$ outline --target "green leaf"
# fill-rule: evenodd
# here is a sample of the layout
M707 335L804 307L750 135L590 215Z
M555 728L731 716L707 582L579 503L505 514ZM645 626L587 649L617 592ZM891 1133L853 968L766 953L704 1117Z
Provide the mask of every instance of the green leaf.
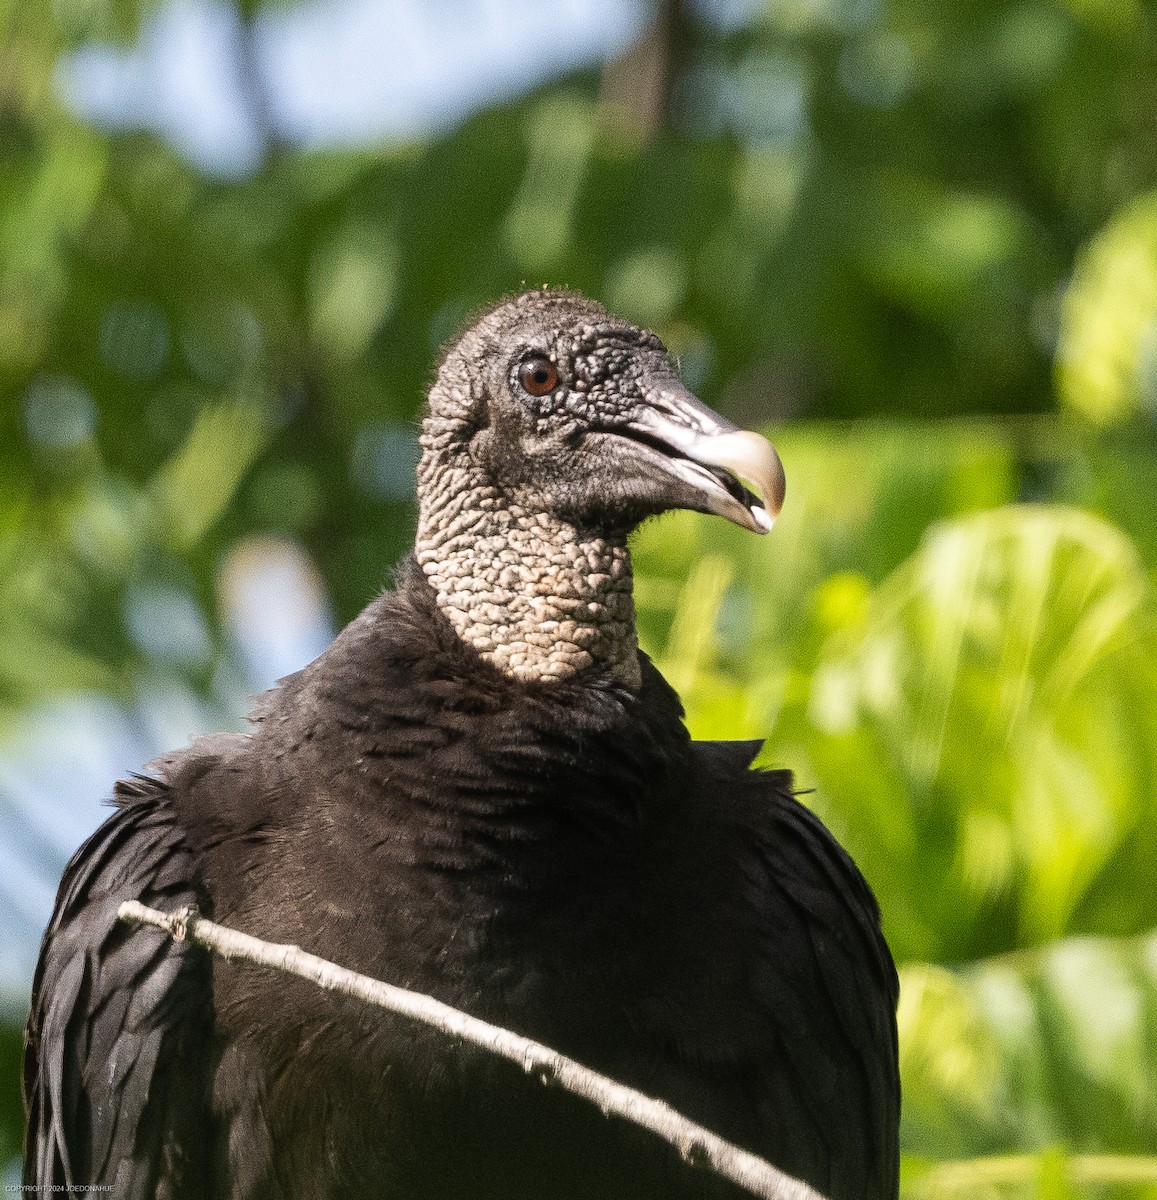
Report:
M1036 1155L1009 1155L938 1163L910 1158L903 1163L901 1197L905 1200L1083 1200L1089 1196L1102 1200L1153 1200L1157 1195L1157 1158L1143 1155L1067 1155L1053 1148Z
M186 549L194 545L213 524L228 504L267 439L260 411L252 404L237 402L207 407L200 412L182 447L157 473L152 486L153 496L170 536L177 547Z
M1102 426L1117 423L1143 410L1157 411L1157 197L1153 192L1131 202L1083 250L1065 297L1057 362L1057 384L1061 400L1076 412Z
M954 969L914 962L901 968L901 1000L898 1015L904 1100L901 1140L906 1153L928 1160L971 1160L937 1168L928 1178L928 1191L912 1190L911 1195L955 1195L969 1177L974 1185L1033 1180L1041 1162L1032 1158L1056 1147L1078 1157L1108 1150L1114 1159L1096 1163L1080 1157L1067 1161L1061 1174L1072 1183L1098 1179L1157 1184L1157 1159L1150 1156L1157 1140L1157 932L1138 939L1068 938L1040 950L1017 952Z
M1096 914L1113 890L1079 910L1134 833L1149 845L1155 748L1148 698L1152 675L1146 640L1151 602L1146 574L1131 543L1109 524L1075 510L1021 505L933 527L920 549L872 595L866 621L834 633L818 658L809 688L807 748L827 802L853 832L852 841L890 880L907 879L908 885L883 894L902 957L932 935L929 926L955 930L952 943L925 946L937 955L1043 941L1075 927L1096 928ZM1145 903L1135 919L1157 920L1157 906ZM883 780L893 792L887 802L878 795ZM1131 874L1114 885L1133 888Z

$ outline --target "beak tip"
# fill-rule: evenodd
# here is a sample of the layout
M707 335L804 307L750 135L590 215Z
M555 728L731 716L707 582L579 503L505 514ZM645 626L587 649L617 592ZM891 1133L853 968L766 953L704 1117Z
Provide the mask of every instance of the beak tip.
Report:
M770 532L781 510L786 490L786 479L782 462L774 446L763 436L751 431L741 430L713 438L697 451L701 459L723 467L753 485L758 494L759 503L748 507L752 531L763 534Z
M775 521L775 517L761 506L752 506L749 511L753 521L754 527L753 531L761 535L769 533L773 528Z

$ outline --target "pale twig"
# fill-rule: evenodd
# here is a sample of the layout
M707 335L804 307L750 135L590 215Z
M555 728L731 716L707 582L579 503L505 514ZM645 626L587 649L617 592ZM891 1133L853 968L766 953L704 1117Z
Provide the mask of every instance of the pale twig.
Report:
M410 991L359 974L290 945L270 943L208 920L187 908L168 914L129 900L119 905L120 919L157 926L178 940L189 940L226 957L278 969L418 1021L512 1061L545 1083L556 1084L593 1102L606 1115L620 1116L650 1130L674 1146L689 1163L705 1166L764 1200L825 1200L816 1190L694 1123L664 1103L611 1080L541 1044L468 1015L426 995Z

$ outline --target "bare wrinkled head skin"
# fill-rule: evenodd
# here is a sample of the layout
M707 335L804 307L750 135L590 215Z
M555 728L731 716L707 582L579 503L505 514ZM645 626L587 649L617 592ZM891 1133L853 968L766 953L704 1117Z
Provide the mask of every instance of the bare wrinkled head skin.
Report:
M656 335L612 317L597 303L570 293L538 290L505 302L481 317L445 355L432 390L421 440L417 557L445 612L461 636L501 669L523 680L562 680L597 664L631 687L639 684L627 535L644 518L675 507L720 514L756 532L769 531L783 497L783 471L771 445L758 435L739 430L696 400L683 386L665 349Z

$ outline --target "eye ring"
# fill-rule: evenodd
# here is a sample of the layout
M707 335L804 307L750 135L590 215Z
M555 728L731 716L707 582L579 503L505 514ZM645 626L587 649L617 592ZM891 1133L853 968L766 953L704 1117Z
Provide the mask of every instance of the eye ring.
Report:
M523 390L534 397L542 397L553 391L558 386L559 376L557 365L544 355L533 355L522 362L518 370L518 381Z

